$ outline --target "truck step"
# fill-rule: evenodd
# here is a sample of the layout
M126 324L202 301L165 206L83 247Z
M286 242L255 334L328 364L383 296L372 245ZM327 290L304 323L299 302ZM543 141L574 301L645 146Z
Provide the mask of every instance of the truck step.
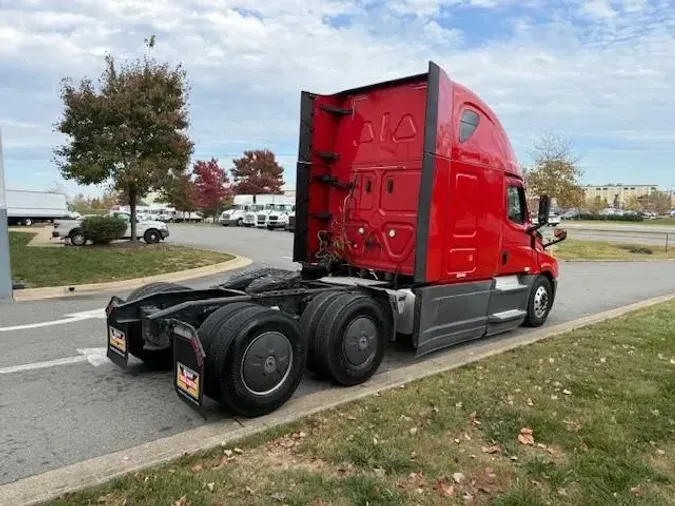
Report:
M334 161L339 159L339 154L334 152L330 152L318 151L317 154L320 157L324 159Z
M524 285L519 282L518 276L505 276L503 277L496 277L496 283L495 290L499 292L510 292L527 290L529 286Z
M353 109L336 107L323 104L319 107L325 111L332 114L342 116L347 115L351 115L353 111Z
M332 213L328 212L321 212L319 213L310 213L310 216L316 219L324 221L327 221L332 219Z
M521 309L513 309L490 315L489 320L490 323L498 323L505 322L522 318L526 315L526 311Z
M330 175L318 175L314 177L314 180L322 183L330 185L338 189L343 189L350 190L354 186L354 182L346 182L340 181L337 177Z

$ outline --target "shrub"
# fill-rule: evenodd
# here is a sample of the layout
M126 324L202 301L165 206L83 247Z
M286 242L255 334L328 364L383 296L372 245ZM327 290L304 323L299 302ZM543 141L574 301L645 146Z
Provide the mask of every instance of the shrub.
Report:
M636 222L640 222L644 221L644 216L637 214L611 215L602 215L587 213L582 213L578 218L582 220L605 221L615 221Z
M635 254L644 254L649 255L653 254L653 250L650 248L645 246L629 245L618 245L619 249L623 249Z
M108 244L114 240L121 239L124 235L127 228L127 223L122 219L112 216L91 216L84 219L82 223L82 228L83 234L87 240L91 240L95 244Z

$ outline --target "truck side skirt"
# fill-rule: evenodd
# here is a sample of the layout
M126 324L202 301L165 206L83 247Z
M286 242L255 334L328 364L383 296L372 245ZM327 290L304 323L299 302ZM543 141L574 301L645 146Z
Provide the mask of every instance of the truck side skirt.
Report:
M513 330L524 322L531 288L536 277L532 275L503 276L490 280L420 287L415 289L415 327L413 335L413 344L416 348L416 356L419 357L460 343Z

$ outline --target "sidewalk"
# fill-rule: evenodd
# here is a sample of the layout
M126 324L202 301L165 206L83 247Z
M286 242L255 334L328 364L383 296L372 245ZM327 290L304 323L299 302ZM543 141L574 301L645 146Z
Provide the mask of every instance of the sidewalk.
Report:
M51 237L53 226L51 225L44 226L26 227L25 226L19 227L11 227L9 231L23 232L27 232L36 234L27 246L30 247L59 247L63 246L63 243L59 241L52 241Z

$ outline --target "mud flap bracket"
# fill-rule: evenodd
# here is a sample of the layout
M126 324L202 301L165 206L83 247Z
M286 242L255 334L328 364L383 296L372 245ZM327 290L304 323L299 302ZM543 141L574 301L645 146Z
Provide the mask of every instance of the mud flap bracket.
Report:
M175 320L170 320L168 326L173 341L174 359L174 388L179 397L206 420L206 415L203 409L205 354L195 328L189 324Z
M113 296L106 307L107 333L107 358L111 360L115 365L124 369L127 368L129 353L129 342L126 324L117 323L116 312L116 308L125 302L120 297Z

